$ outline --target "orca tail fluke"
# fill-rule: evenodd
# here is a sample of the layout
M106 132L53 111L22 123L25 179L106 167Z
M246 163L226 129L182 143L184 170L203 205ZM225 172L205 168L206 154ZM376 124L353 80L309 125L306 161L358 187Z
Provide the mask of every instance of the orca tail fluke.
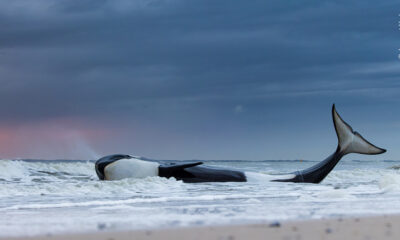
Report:
M380 154L386 152L386 150L378 147L374 145L361 136L357 131L353 131L352 127L343 120L337 112L334 103L332 109L332 116L336 132L338 139L338 150L344 155L350 153L357 153L362 154L373 155Z
M338 146L335 152L323 161L316 164L304 170L298 171L293 173L294 177L290 178L278 179L272 181L287 182L297 182L318 183L322 181L333 169L343 156L350 153L356 153L372 155L379 154L386 152L386 150L378 147L372 144L365 139L357 132L353 131L352 127L343 120L337 112L334 104L332 107L332 115L335 128L338 139Z

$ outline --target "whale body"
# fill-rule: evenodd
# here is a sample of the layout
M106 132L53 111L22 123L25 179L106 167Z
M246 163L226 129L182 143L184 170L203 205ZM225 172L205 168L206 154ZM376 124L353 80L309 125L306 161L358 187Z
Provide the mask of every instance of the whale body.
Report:
M185 164L162 164L155 162L147 161L136 158L129 155L118 154L103 157L96 161L95 168L97 174L100 180L117 180L125 178L143 178L153 176L169 178L173 177L178 180L181 180L188 183L205 182L246 182L247 178L245 173L240 171L203 166L203 162L197 162ZM324 160L306 169L279 176L272 180L278 182L291 182L320 183L333 169L342 157L350 153L355 153L371 155L380 154L387 151L372 144L365 139L340 117L333 104L332 109L332 116L334 125L338 140L336 151Z
M213 168L204 166L198 166L203 164L202 162L198 162L186 164L166 164L164 165L154 162L145 161L128 155L118 154L107 156L100 159L96 162L96 172L100 180L118 180L126 178L142 178L154 176L164 177L168 178L173 177L178 180L182 180L189 183L202 182L244 182L247 180L245 175L243 172L234 170Z

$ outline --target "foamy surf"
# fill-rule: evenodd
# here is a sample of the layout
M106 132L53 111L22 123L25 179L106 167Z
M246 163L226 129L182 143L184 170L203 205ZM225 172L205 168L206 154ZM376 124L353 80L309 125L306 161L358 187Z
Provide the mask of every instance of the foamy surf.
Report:
M276 173L289 173L316 163L307 161L212 161L204 163L212 166L233 168L245 171L249 181L242 183L209 183L187 184L172 178L149 177L142 179L124 179L116 181L99 181L94 170L94 161L44 161L0 160L0 236L14 236L83 231L95 231L99 229L115 230L170 227L175 226L193 226L215 224L250 223L273 220L296 219L308 219L335 216L362 215L400 212L400 187L400 170L391 168L400 162L354 161L344 161L320 184L269 182L277 177Z

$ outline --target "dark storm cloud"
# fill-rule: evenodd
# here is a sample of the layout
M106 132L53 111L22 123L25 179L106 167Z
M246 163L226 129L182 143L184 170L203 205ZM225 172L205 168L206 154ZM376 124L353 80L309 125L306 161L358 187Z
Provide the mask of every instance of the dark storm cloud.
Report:
M368 2L352 3L345 1L329 1L292 3L256 1L250 3L239 1L147 1L133 3L122 1L41 1L29 3L17 1L1 9L0 55L2 88L1 95L1 108L7 112L27 114L26 110L17 110L28 104L33 111L46 115L68 113L68 109L79 113L103 111L103 105L146 99L197 97L249 97L289 89L296 91L327 89L346 87L354 88L360 75L352 74L351 68L361 67L365 63L387 62L395 61L397 32L395 2L375 3L373 8ZM383 85L393 85L393 81L389 78ZM15 98L16 93L24 98L23 102Z
M375 2L367 1L185 1L101 1L97 0L65 1L42 0L38 1L14 1L0 4L0 107L2 123L39 121L63 117L78 117L93 120L112 118L117 115L142 123L150 121L149 126L159 126L160 133L164 124L179 131L186 125L185 131L193 131L200 135L202 130L187 124L186 119L203 127L210 127L208 133L219 130L209 126L216 124L225 124L229 118L236 117L235 127L262 124L265 120L283 122L273 115L282 107L281 116L288 117L296 111L292 105L320 104L326 106L333 102L370 103L380 98L380 104L398 101L400 83L397 79L399 68L397 54L399 33L397 28L399 4L394 1Z

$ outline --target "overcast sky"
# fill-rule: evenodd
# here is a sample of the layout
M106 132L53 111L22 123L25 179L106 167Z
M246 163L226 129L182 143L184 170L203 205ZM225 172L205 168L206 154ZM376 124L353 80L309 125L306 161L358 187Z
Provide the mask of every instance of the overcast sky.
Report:
M400 61L398 57L400 45L398 25L400 9L399 1L261 1L169 0L165 1L83 0L76 1L46 0L24 1L0 1L0 158L93 159L110 153L125 153L159 159L322 159L336 149L336 139L330 113L331 105L335 103L341 116L368 140L377 145L388 149L388 153L378 156L351 155L352 159L400 159Z

